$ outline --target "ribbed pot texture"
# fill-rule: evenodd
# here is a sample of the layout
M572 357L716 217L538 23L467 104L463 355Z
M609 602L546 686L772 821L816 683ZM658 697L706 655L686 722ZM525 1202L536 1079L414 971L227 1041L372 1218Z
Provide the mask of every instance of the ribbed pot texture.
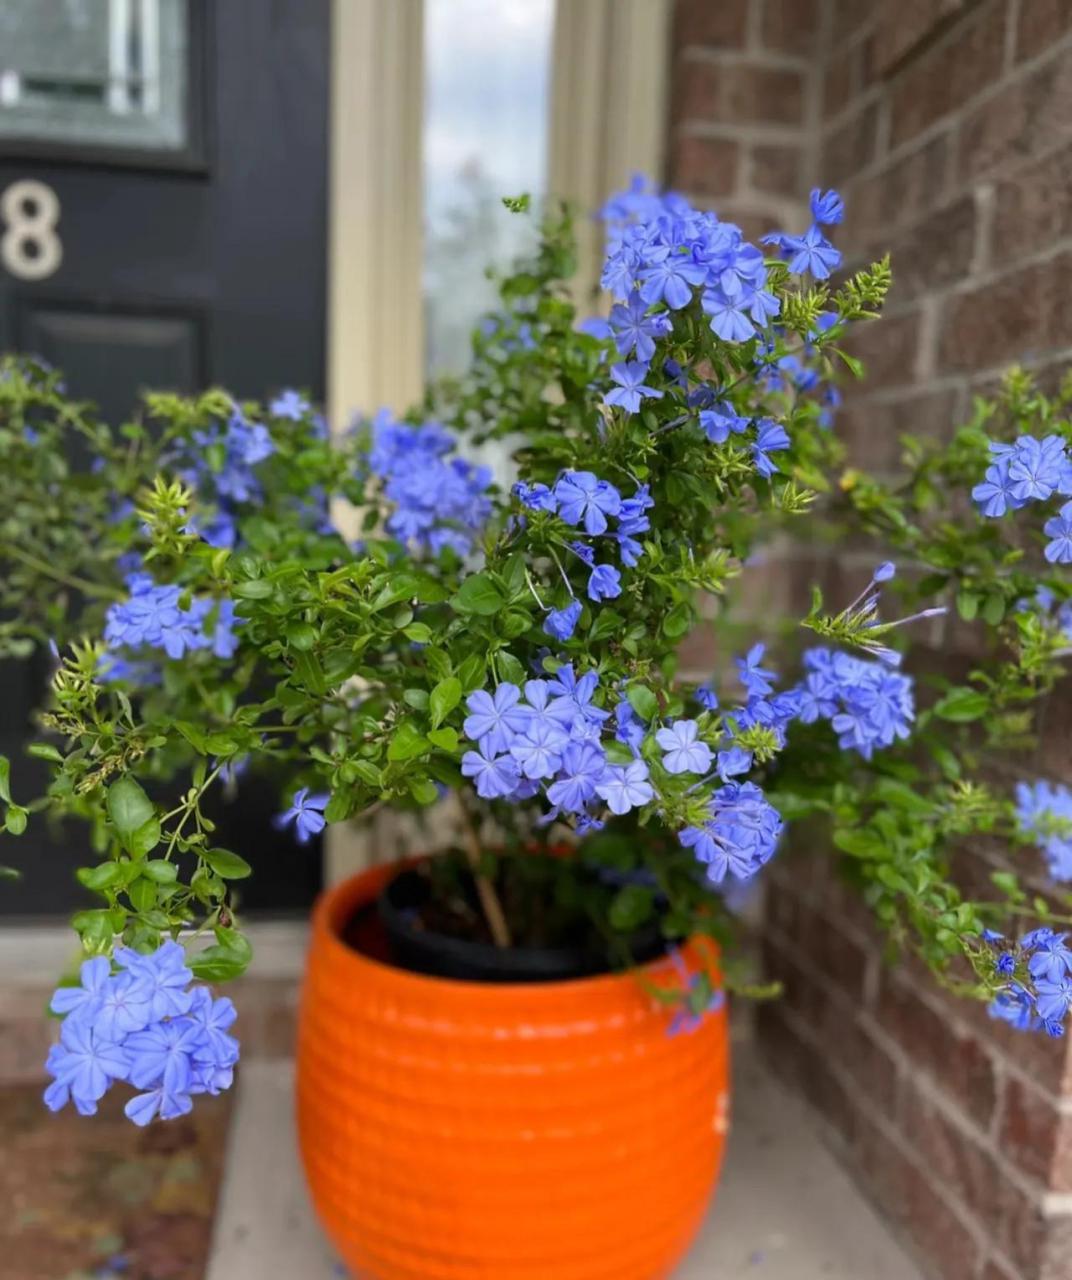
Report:
M404 972L347 947L341 934L359 906L375 898L394 868L378 866L329 890L316 906L300 1016L297 1089L300 1147L313 1201L328 1235L352 1274L362 1280L657 1280L670 1276L701 1224L721 1162L728 1109L728 1038L724 1007L691 1033L667 1035L669 1015L630 973L543 984L498 985L453 981ZM698 938L682 949L689 970L718 963L712 943ZM665 959L646 967L646 978L657 985L680 986L680 977Z

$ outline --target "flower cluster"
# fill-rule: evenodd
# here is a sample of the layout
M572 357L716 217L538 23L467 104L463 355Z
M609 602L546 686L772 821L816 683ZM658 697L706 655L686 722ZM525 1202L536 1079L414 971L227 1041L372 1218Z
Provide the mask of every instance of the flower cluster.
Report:
M1052 1037L1063 1036L1066 1017L1072 1004L1072 953L1066 944L1067 933L1055 933L1050 927L1040 927L1023 936L1018 945L1009 943L1002 935L987 932L987 940L997 952L994 963L996 973L1014 979L1001 989L990 1005L991 1016L1006 1022L1018 1030L1030 1031L1043 1030Z
M1050 434L1040 440L1024 434L1012 444L992 442L990 446L992 461L986 471L984 480L972 488L972 496L984 515L993 518L1003 517L1008 510L1017 510L1034 501L1045 501L1055 494L1072 496L1072 460L1062 437ZM1044 532L1050 539L1043 554L1050 563L1072 563L1072 501L1062 505L1058 514L1045 521Z
M104 636L109 651L102 665L102 675L109 680L133 678L138 674L137 653L147 648L163 650L168 658L176 660L191 652L209 650L219 659L228 659L234 656L238 643L234 628L242 623L232 601L196 597L185 608L182 603L183 589L177 585L157 585L149 574L138 572L127 576L129 599L109 605L106 617Z
M1022 834L1035 838L1046 858L1051 877L1057 881L1072 881L1072 792L1066 786L1037 780L1034 784L1021 783L1016 786L1016 808L1018 823Z
M100 1100L116 1080L127 1082L140 1092L125 1105L125 1113L136 1125L145 1126L157 1115L166 1120L189 1113L193 1094L216 1094L230 1087L239 1054L239 1042L228 1032L237 1015L230 998L215 999L204 985L189 986L192 978L182 946L169 940L148 956L121 947L115 954L116 973L109 958L99 956L82 963L79 986L59 987L51 999L51 1010L64 1017L58 1043L50 1050L45 1067L53 1081L43 1094L47 1106L55 1112L72 1100L81 1115L94 1115Z
M448 457L456 447L455 436L436 421L416 426L394 420L387 411L380 411L373 423L368 463L373 473L383 481L383 492L394 508L387 521L387 529L402 542L435 554L448 547L460 555L467 555L492 511L487 492L493 478L489 467L477 466L459 457Z
M240 504L254 503L260 499L263 490L254 469L276 451L269 429L264 424L248 421L236 404L226 424L215 423L205 430L196 432L180 458L179 476L198 494L200 499L214 508L211 514L195 514L190 527L212 546L233 548L237 541L237 509ZM288 401L284 406L289 418L292 407Z
M810 196L810 208L813 222L801 237L774 232L763 238L762 243L774 246L794 274L810 274L817 280L827 279L840 264L842 254L827 240L822 227L840 224L844 215L844 206L840 195L834 190L813 189Z
M523 699L520 687L504 681L491 693L481 689L468 696L464 732L479 748L464 753L461 773L472 779L480 797L513 801L532 798L543 789L553 808L547 820L563 812L577 819L578 830L592 830L601 825L593 812L601 800L614 814L624 814L649 802L654 797L647 766L639 758L623 765L610 763L601 740L603 727L611 715L594 702L599 677L592 671L577 678L571 664L565 664L550 678L526 681Z
M729 873L741 881L751 878L774 855L783 825L779 813L766 799L761 789L751 782L738 783L730 782L715 791L709 806L710 818L700 826L688 826L679 835L680 843L691 850L705 867L707 879L719 885Z
M799 687L801 698L799 717L803 723L813 723L819 719L828 719L839 736L839 745L844 749L853 749L869 761L875 748L883 748L909 736L915 713L912 679L882 661L869 661L821 647L807 650L802 657L807 673Z
M651 527L646 513L654 504L647 485L640 485L632 497L625 498L614 485L588 471L566 471L559 476L554 485L516 483L512 491L526 510L555 514L566 524L583 530L589 539L607 538L616 543L622 563L628 567L635 567L643 553L643 546L637 537ZM611 564L598 563L592 542L575 538L565 544L567 551L589 569L586 591L589 599L597 603L621 595L621 572ZM550 610L544 625L546 633L563 642L571 637L581 614L581 604L572 598L565 608ZM609 520L615 521L616 528L610 532ZM564 579L571 598L573 588Z

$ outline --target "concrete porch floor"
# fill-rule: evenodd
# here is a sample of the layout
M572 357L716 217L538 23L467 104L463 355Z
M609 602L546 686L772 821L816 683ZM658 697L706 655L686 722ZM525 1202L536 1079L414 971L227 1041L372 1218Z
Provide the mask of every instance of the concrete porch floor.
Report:
M922 1275L820 1141L803 1106L770 1077L747 1042L735 1045L734 1116L723 1175L711 1214L698 1243L674 1280L922 1280ZM207 1280L339 1279L344 1274L316 1223L303 1184L294 1141L291 1062L250 1062L243 1068Z

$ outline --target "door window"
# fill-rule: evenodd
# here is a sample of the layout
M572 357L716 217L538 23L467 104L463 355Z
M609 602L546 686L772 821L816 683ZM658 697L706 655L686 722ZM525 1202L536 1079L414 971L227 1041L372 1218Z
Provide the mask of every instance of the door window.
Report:
M188 0L5 0L0 7L0 143L51 144L58 147L177 152L189 149L188 109Z

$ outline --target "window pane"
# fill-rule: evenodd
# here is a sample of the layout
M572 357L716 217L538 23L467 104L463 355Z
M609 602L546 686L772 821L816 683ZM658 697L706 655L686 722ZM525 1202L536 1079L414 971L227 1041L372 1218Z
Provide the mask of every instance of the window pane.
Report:
M0 138L82 145L177 151L186 144L187 0L1 0L0 5Z
M482 274L488 265L505 266L528 247L532 220L508 213L500 199L527 191L537 200L545 191L549 87L554 0L425 0L425 99L424 144L426 363L430 374L460 371L467 364L470 334L480 315L494 306L495 288Z

